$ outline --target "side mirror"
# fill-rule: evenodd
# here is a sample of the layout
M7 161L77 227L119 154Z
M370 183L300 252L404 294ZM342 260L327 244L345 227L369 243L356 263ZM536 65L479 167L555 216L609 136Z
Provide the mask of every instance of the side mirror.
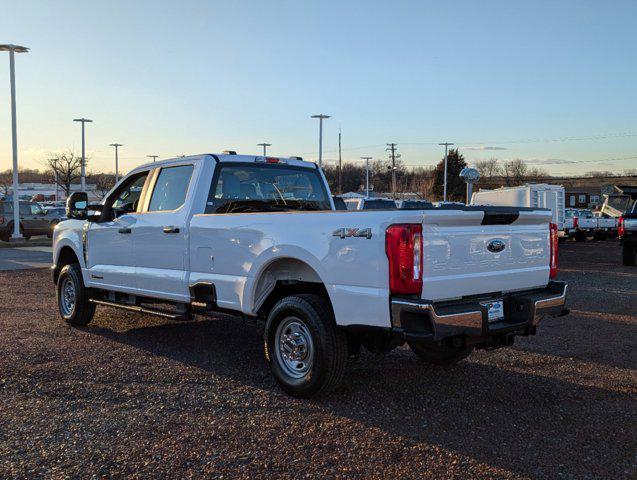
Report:
M66 204L66 214L67 218L72 219L76 219L83 220L87 218L88 208L88 196L86 192L73 192L68 198Z

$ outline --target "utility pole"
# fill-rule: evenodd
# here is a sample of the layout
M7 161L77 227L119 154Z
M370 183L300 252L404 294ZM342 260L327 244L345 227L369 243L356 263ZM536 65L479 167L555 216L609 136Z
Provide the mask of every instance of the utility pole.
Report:
M312 115L311 118L315 118L319 119L319 167L322 167L322 149L323 127L323 120L331 118L329 115L322 114L318 114L316 115Z
M444 168L444 178L443 197L443 201L447 201L447 167L448 151L448 147L455 145L452 143L445 142L443 143L439 143L439 146L445 146Z
M117 143L113 143L109 145L115 147L115 182L117 185L119 179L118 172L118 147L123 146L122 144Z
M371 157L359 157L362 159L366 161L366 198L369 198L369 160L373 158Z
M85 179L86 175L86 171L85 166L86 168L85 145L85 123L91 123L92 120L84 118L80 118L78 119L74 119L75 122L81 122L82 142L82 147L81 170L81 191L86 191L86 183Z
M13 233L11 239L19 241L22 237L20 230L19 197L18 166L17 137L16 95L15 84L15 53L27 53L29 49L22 46L10 44L0 45L0 51L9 51L10 69L10 84L11 106L12 130L12 146L13 162L12 183L13 205L13 217L14 221L13 228Z
M342 166L341 145L341 129L339 126L339 138L338 142L339 154L338 178L338 190L339 194L342 194Z
M258 146L262 146L263 148L263 155L265 158L266 154L266 148L272 145L273 144L265 143L259 143Z
M152 158L153 160L154 163L158 157L158 155L147 155L148 158Z
M395 167L396 153L395 153L397 145L396 143L388 143L386 151L390 151L391 158L392 164L391 168L392 176L392 197L395 201L396 197L396 169Z

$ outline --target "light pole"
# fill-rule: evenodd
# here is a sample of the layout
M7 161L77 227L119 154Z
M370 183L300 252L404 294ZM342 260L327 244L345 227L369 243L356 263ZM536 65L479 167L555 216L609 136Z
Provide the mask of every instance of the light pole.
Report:
M147 155L148 158L152 158L153 160L154 163L158 157L158 155Z
M10 80L11 102L12 126L12 140L13 162L12 182L13 196L13 214L14 224L13 233L11 238L17 240L21 239L19 214L18 169L17 136L16 113L15 73L15 64L14 53L25 53L30 50L23 46L8 44L0 45L0 51L9 51L10 63Z
M81 171L81 191L86 191L86 184L85 179L86 175L85 168L86 164L85 149L85 123L91 123L92 120L84 118L80 118L72 120L76 122L81 122L82 142L82 148Z
M273 144L265 143L259 143L258 146L262 146L263 148L263 155L265 158L266 154L266 148L272 145Z
M322 145L323 129L322 124L323 126L323 120L331 118L331 116L323 114L318 114L316 115L312 115L311 118L315 118L319 119L319 167L322 167Z
M362 159L366 161L366 198L370 197L369 196L369 160L373 158L371 157L359 157Z
M122 144L116 143L111 143L113 144L109 144L109 146L113 146L115 149L115 182L117 185L118 181L118 147L123 146Z
M59 158L52 158L48 160L50 161L53 166L54 179L55 187L55 200L57 203L58 199L58 180L57 163L59 160Z
M447 166L448 152L448 148L449 146L453 146L455 144L446 142L444 143L439 143L440 146L445 146L444 168L444 178L443 197L443 201L446 201L447 197Z

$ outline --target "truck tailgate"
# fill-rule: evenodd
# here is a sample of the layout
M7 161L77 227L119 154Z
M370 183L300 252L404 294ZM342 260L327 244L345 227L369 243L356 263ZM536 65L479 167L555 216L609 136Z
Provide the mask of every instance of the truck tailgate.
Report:
M423 226L423 283L422 298L431 301L449 300L478 294L506 292L543 287L549 282L550 243L549 224L552 212L544 210L535 210L507 216L489 215L481 211L434 212L425 215Z

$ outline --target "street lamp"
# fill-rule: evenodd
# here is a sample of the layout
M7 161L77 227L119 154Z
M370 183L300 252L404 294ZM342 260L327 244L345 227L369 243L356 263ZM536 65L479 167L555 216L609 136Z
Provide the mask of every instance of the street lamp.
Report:
M10 59L10 80L11 102L12 126L13 173L12 177L13 199L13 212L14 224L13 233L11 239L18 240L22 238L20 231L19 208L18 177L17 133L16 118L16 105L15 82L15 66L14 53L27 53L29 49L22 46L10 44L4 44L0 46L0 51L8 51Z
M455 144L446 142L444 143L439 143L440 146L445 146L444 168L444 178L443 197L443 201L446 201L447 197L447 166L448 152L448 148L449 146L453 146Z
M82 128L81 126L82 138L82 147L81 170L81 191L86 192L85 176L86 178L85 169L86 164L85 151L85 123L91 123L92 120L84 118L80 118L72 120L76 122L81 122Z
M117 185L118 181L118 147L123 146L122 144L116 143L111 143L113 144L109 144L109 146L113 146L115 149L115 182Z
M265 158L266 154L266 148L272 145L273 144L265 143L259 143L258 146L262 146L263 148L263 155Z
M318 114L316 115L312 115L311 118L315 118L319 119L319 167L322 167L322 145L323 129L322 124L323 126L323 120L331 118L331 116L323 114Z
M158 157L158 155L148 155L145 157L152 158L153 160L154 163Z

